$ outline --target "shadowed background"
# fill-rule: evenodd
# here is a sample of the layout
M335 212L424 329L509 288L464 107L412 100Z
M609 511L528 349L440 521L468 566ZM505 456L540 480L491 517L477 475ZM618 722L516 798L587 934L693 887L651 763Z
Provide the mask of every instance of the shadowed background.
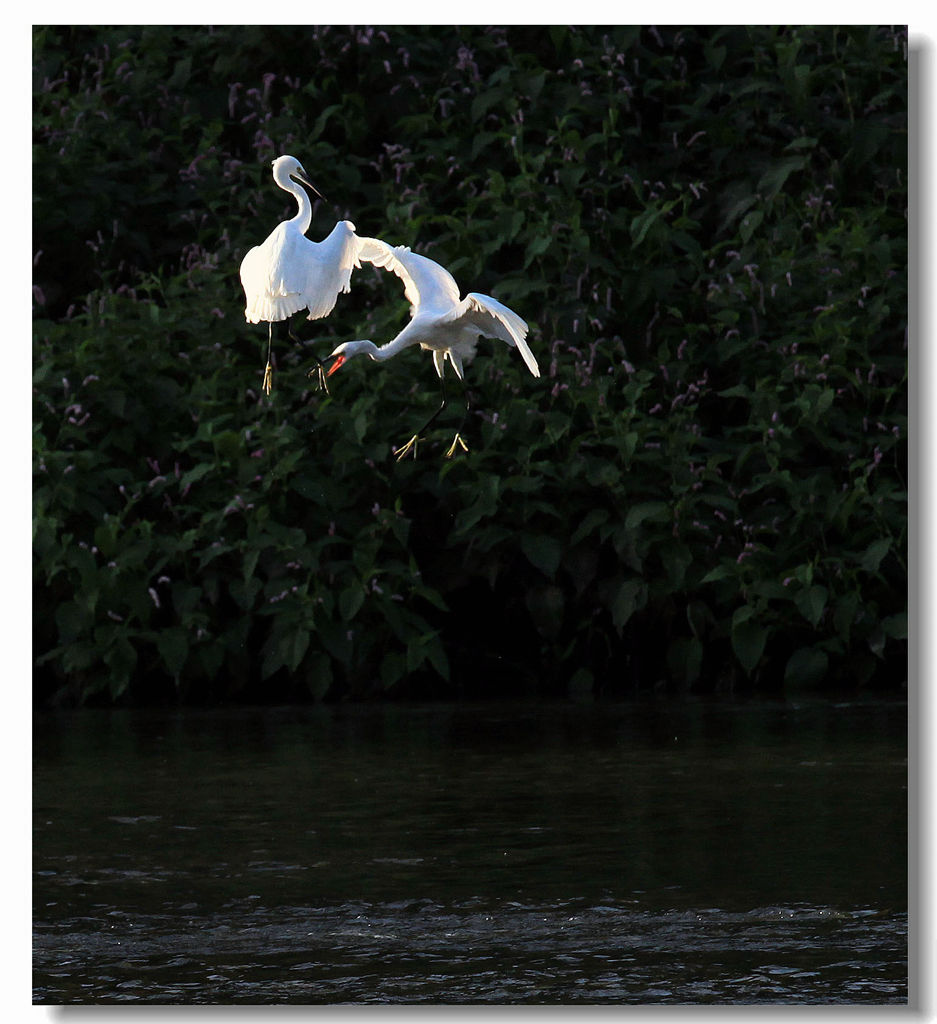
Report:
M34 28L34 646L39 701L288 700L374 695L441 696L836 691L903 687L906 677L907 483L907 46L904 28L637 27L75 28ZM410 246L447 266L463 289L490 293L525 317L543 377L536 382L506 346L484 341L467 377L475 411L467 426L468 454L442 459L451 431L443 417L415 462L394 463L390 448L435 408L439 392L428 356L413 351L382 367L362 360L335 377L331 396L313 390L305 372L342 340L388 341L407 319L398 280L363 267L329 319L302 326L303 347L279 340L274 395L260 393L267 329L245 324L238 263L294 206L270 179L270 160L286 151L299 158L319 190L310 237L320 239L344 216L363 234Z

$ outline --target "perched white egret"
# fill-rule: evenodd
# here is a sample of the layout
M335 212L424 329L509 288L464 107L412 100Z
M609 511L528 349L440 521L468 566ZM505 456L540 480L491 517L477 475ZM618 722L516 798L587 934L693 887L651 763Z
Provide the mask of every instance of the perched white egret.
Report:
M249 323L268 322L268 351L263 386L266 393L270 393L272 382L271 352L273 322L286 320L299 311L308 309L308 320L326 317L334 308L339 292L349 292L351 271L359 266L361 242L351 221L341 220L323 241L315 243L304 236L312 221L312 205L300 182L322 197L309 180L300 162L294 156L282 155L272 161L274 183L297 198L298 211L294 217L279 224L264 242L248 251L240 265L240 276L246 298L245 316ZM289 336L298 342L292 326L288 325ZM319 369L321 383L325 384L320 362Z
M526 341L528 326L520 316L494 298L478 293L469 293L461 301L459 287L449 272L437 263L402 246L392 247L377 239L367 239L361 255L362 259L394 272L404 283L406 297L411 304L411 321L393 340L379 347L369 340L358 340L339 344L329 356L335 360L328 371L330 377L348 360L364 354L377 361L386 361L414 344L432 352L434 365L442 386L442 402L431 418L406 444L394 451L398 461L412 451L415 458L420 434L427 429L446 406L444 371L447 358L458 377L464 383L463 365L474 357L479 335L501 340L518 349L533 376L540 377L538 364ZM458 430L445 457L451 457L459 446L468 451Z

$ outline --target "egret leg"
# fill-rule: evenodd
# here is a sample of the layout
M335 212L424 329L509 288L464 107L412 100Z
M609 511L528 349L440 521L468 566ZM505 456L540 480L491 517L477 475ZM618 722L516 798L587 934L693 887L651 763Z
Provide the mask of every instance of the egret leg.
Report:
M396 461L400 461L412 452L414 459L416 459L418 443L421 439L418 434L414 434L408 442L399 448L395 449L393 453L396 457Z
M318 365L313 369L307 372L307 376L311 377L317 373L318 387L323 390L328 394L330 393L326 378L327 376L324 365L318 357L314 355L313 357Z
M458 429L455 434L452 444L445 454L445 458L452 458L456 452L458 447L461 447L464 452L468 452L468 447L461 434L470 409L470 400L468 391L463 380L463 385L465 401L465 406L462 419Z
M467 452L468 448L459 431L457 431L450 447L445 454L445 458L452 458L456 451L460 445L463 451Z
M268 346L267 361L264 374L263 385L264 392L269 396L272 389L272 367L271 363L272 347L272 320L268 324Z
M329 390L326 379L326 374L324 365L317 355L312 352L312 357L318 366L306 374L310 377L317 372L319 387L329 394ZM302 344L302 341L295 332L291 321L288 321L288 336L296 343Z
M446 407L447 401L444 378L440 377L441 389L441 403L434 413L426 422L417 433L413 435L407 443L394 451L397 461L401 461L405 457L412 452L414 457L416 457L418 443L422 439L421 435L430 427L440 414Z

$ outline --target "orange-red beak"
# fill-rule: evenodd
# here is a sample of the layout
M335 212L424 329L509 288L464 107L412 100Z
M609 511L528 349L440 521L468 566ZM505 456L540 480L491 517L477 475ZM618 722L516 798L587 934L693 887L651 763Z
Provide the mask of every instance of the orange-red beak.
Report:
M327 372L327 376L330 376L336 372L346 360L346 356L340 354L335 357L335 361Z

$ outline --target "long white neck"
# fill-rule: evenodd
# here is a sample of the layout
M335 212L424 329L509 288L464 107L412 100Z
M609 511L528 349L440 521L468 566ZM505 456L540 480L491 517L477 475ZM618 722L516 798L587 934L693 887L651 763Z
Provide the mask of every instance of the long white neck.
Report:
M298 211L290 221L295 224L304 235L310 226L312 218L312 205L305 190L287 174L282 172L278 167L274 169L274 182L281 188L289 192L296 198L298 205Z
M398 336L388 343L379 347L369 340L359 340L346 343L340 347L347 358L365 355L373 360L381 362L389 360L411 345L416 342L405 338L402 331Z
M385 344L379 347L372 345L373 351L367 351L371 358L377 361L385 361L394 357L407 348L416 343L415 340L411 340L406 336L405 332L401 332L397 337Z

